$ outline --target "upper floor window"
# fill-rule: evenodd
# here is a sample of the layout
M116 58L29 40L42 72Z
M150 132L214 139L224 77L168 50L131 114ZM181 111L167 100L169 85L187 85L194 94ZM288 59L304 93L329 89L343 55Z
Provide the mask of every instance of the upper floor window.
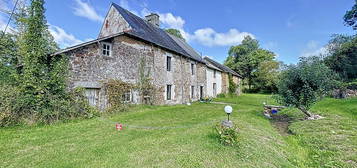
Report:
M105 56L111 56L112 46L112 44L108 43L102 43L102 54Z
M216 78L216 70L214 70L213 75L214 78Z
M194 70L195 66L194 63L191 63L191 74L194 75L195 73L195 68Z
M167 55L166 64L167 71L171 71L171 58L172 57L168 56Z
M172 85L167 85L166 92L166 100L171 100L172 96L171 98L172 89L171 91L172 88Z

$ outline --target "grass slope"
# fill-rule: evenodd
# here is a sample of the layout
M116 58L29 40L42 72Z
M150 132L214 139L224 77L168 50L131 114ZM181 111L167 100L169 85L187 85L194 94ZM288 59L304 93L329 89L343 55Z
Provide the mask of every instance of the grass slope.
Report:
M337 165L348 166L355 166L356 132L356 116L354 112L357 108L348 106L356 104L357 98L345 101L325 100L313 108L323 114L341 117L349 124L341 124L341 120L336 119L316 121L295 121L291 126L296 135L284 136L280 135L270 122L261 115L262 109L262 102L270 99L265 95L244 95L237 98L222 98L217 100L234 104L232 118L240 129L239 144L234 147L222 146L213 130L214 123L225 118L223 111L224 105L216 104L195 103L191 106L181 105L173 106L135 107L128 112L117 114L109 117L63 123L47 126L0 128L0 167L304 167ZM335 136L329 140L329 130L322 129L315 130L321 122L336 122L338 129ZM123 131L119 132L115 130L114 122L119 122L132 126L131 128L125 127ZM344 102L350 112L337 107ZM330 143L330 140L338 140L348 138L346 141ZM133 128L133 126L150 127L155 129ZM335 108L324 108L335 103ZM317 156L323 159L309 159ZM290 109L284 112L293 114ZM329 162L325 163L323 158L327 158ZM338 156L334 161L333 156Z

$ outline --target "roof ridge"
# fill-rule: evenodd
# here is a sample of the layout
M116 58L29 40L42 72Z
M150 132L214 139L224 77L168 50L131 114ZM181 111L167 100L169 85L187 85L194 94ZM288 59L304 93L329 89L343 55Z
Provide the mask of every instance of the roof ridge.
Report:
M147 41L155 44L159 46L173 51L182 55L190 58L200 62L203 62L202 58L192 55L188 52L177 42L171 37L169 36L165 30L159 27L153 25L143 18L142 18L138 16L126 9L113 2L112 4L116 9L128 23L131 27L133 31L131 32L126 32L129 34Z
M205 55L204 59L213 64L224 71L227 72L231 73L237 76L242 77L242 76L230 68L226 66L225 65L218 62L206 56Z

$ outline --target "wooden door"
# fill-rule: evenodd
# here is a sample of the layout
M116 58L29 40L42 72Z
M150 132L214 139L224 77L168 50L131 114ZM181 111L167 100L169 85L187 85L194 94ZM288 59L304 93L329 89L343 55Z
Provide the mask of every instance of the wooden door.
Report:
M99 89L95 88L86 88L85 91L85 96L87 97L89 104L90 105L95 107L99 105Z

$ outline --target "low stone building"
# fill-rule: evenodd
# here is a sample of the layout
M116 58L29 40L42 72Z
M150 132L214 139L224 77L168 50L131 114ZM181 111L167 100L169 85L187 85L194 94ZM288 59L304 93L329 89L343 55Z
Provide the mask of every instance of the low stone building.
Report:
M82 87L86 89L86 95L91 105L96 106L101 109L105 109L108 104L108 94L103 84L104 82L112 79L121 81L132 84L137 84L140 80L141 69L151 80L151 84L156 87L156 91L152 98L155 104L176 104L185 103L198 100L205 97L207 85L207 62L183 40L171 35L167 33L159 27L159 16L156 14L147 15L145 20L124 9L116 4L112 3L99 34L98 39L64 49L54 54L55 55L63 54L69 57L70 63L69 67L70 73L68 84L70 89L77 87ZM124 100L131 103L142 103L143 101L138 91L134 89L122 96Z
M216 95L221 93L226 94L229 92L229 76L231 76L234 83L237 87L235 93L239 95L241 93L241 89L240 84L242 77L237 73L231 69L226 66L219 63L211 58L205 57L204 59L206 63L207 67L207 71L206 77L207 75L207 94L212 97L216 97Z

